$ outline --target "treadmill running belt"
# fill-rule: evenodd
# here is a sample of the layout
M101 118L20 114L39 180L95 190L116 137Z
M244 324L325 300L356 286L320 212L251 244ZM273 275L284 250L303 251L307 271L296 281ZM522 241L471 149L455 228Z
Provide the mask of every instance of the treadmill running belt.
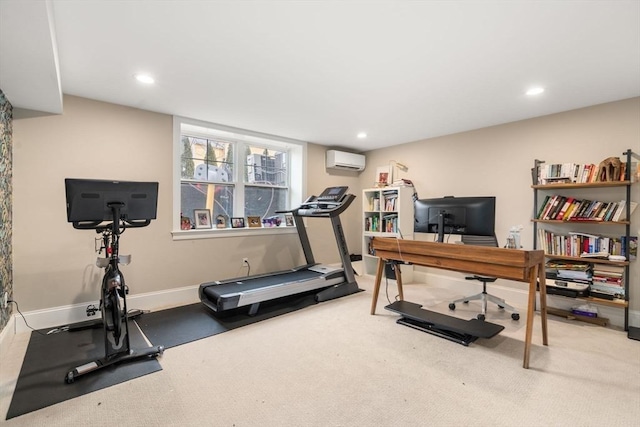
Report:
M298 282L315 278L323 274L308 269L284 271L276 274L262 276L250 277L245 279L241 278L233 279L234 281L227 283L217 284L213 282L204 285L208 285L204 291L206 295L212 292L216 296L231 292L236 293L252 290L258 287L261 288L269 286L280 285L284 283Z

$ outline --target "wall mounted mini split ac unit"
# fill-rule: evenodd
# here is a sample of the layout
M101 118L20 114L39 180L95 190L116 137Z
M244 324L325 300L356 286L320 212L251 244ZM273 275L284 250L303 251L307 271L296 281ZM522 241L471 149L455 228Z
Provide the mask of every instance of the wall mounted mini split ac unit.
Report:
M334 150L327 150L326 155L326 168L356 171L363 171L365 168L365 156L360 154L346 152Z

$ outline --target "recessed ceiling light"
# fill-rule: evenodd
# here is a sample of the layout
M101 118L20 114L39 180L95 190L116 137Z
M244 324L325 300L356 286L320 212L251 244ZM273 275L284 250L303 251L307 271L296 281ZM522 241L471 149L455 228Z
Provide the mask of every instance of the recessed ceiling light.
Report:
M530 96L537 95L538 95L544 92L544 88L540 87L535 87L528 90L527 90L526 94Z
M367 136L368 135L364 132L361 132L357 134L357 138L362 139L366 138Z
M154 78L149 75L145 74L136 74L135 76L136 80L142 83L147 84L151 84L155 83L155 82Z

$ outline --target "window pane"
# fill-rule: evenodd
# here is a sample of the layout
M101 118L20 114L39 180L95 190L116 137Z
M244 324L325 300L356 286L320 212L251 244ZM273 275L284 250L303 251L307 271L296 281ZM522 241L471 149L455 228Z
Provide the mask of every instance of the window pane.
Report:
M267 187L245 186L245 216L258 216L264 218L276 215L275 211L287 209L287 189Z
M245 182L250 183L271 185L280 186L287 186L287 163L286 152L277 151L275 150L252 146L247 146L245 171Z
M233 209L233 196L234 186L230 185L211 184L187 182L181 182L181 210L182 216L189 217L193 222L193 213L194 209L208 209L212 210L212 221L215 221L215 216L221 214L230 217L234 216Z
M194 179L203 181L222 182L229 182L233 181L233 144L226 141L188 136L182 136L181 165L181 177L184 179Z

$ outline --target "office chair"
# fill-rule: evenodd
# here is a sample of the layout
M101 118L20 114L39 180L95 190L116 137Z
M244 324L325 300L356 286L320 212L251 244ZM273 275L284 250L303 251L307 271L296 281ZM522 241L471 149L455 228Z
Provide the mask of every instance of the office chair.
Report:
M496 281L496 278L475 275L464 278L467 280L477 280L483 283L482 292L471 296L461 298L451 302L449 305L449 310L455 310L457 302L467 303L473 300L480 300L482 304L482 312L476 316L480 320L485 320L487 309L487 302L491 302L495 304L501 309L505 309L510 312L513 320L519 320L519 314L514 307L506 303L504 299L498 297L487 293L486 289L487 283L492 283ZM462 243L472 245L498 247L496 236L478 236L462 235Z

